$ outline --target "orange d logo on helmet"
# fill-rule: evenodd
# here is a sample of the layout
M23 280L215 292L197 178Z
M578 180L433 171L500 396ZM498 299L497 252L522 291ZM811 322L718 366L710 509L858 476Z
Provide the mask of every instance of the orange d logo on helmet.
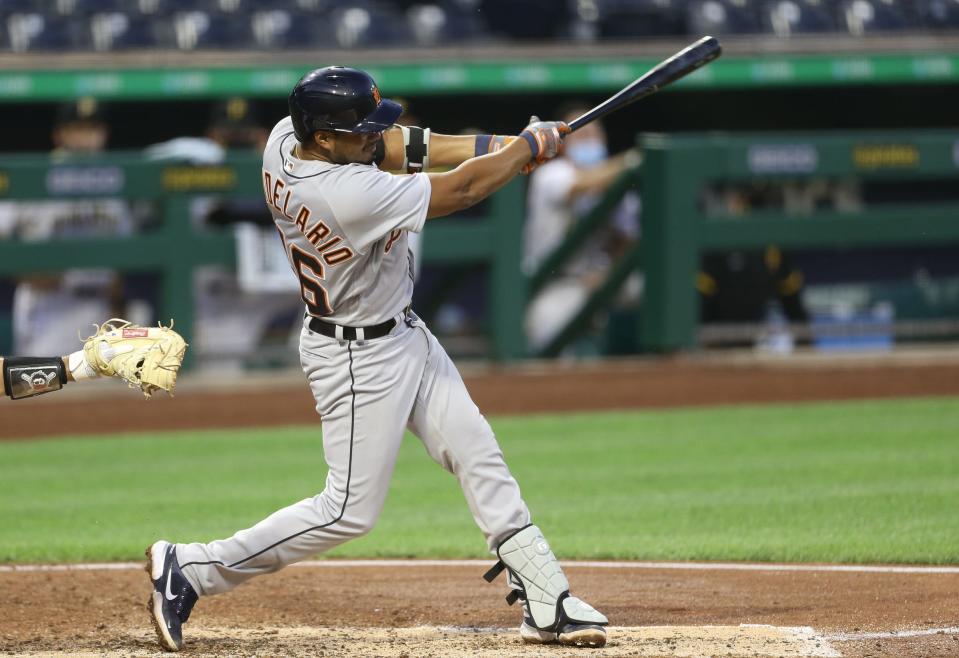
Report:
M374 86L372 90L373 98L378 106L381 101L381 95L379 90L377 86Z

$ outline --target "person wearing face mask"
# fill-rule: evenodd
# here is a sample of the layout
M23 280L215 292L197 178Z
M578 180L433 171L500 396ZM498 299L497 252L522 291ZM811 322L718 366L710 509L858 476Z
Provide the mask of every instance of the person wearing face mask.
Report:
M604 192L625 170L638 164L639 154L632 149L613 157L609 156L605 132L600 122L594 121L566 137L564 154L534 169L530 177L524 238L523 271L531 276L546 258L562 243L568 231L597 204ZM639 236L640 201L635 193L629 192L613 212L607 226L583 245L579 252L530 300L525 320L528 349L535 352L546 346L582 307L594 289L601 284L610 266ZM558 113L562 120L569 122L589 110L588 104L576 103L565 107ZM627 283L628 295L638 296L639 281Z

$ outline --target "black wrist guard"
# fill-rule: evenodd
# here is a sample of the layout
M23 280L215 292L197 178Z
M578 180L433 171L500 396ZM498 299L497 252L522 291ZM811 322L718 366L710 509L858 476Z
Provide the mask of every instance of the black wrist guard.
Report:
M404 131L406 172L411 174L425 171L429 166L429 150L430 128L424 129L414 126L408 126Z
M58 390L67 384L66 368L61 357L3 357L3 382L5 394L14 400L38 395Z

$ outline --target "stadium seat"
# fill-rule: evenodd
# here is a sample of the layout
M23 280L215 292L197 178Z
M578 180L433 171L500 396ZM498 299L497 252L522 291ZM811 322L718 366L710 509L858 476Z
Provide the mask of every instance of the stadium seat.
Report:
M2 0L0 3L0 14L7 15L17 13L46 13L50 8L45 0Z
M162 44L158 41L155 18L131 15L119 12L105 12L91 15L89 25L91 41L94 51L111 51L141 48L155 48L161 45L172 47L171 43Z
M259 9L272 8L285 8L284 0L271 0L267 2L253 2L249 0L125 0L124 5L129 13L157 16L168 16L178 13L197 11L203 12L213 15L247 15ZM83 0L96 3L98 0Z
M131 13L136 13L146 16L170 16L176 12L197 11L210 11L214 12L218 11L218 7L215 3L215 0L136 0L136 3L128 3L133 5Z
M794 34L811 33L834 31L839 28L821 0L767 0L760 9L760 20L764 29L778 36L787 37Z
M134 3L122 0L54 0L49 3L45 11L48 15L53 14L67 17L88 16L94 13L119 12L128 12Z
M743 34L760 32L758 13L753 5L745 0L694 0L687 5L686 20L687 31L692 34Z
M269 49L324 47L334 42L334 34L328 22L315 14L297 10L273 8L254 12L251 17L251 28L254 42L257 47Z
M640 36L663 36L683 34L685 31L682 10L683 3L678 0L599 0L595 4L595 18L600 38L618 38ZM588 20L588 14L592 13L588 5L579 5L580 18Z
M64 18L49 14L31 13L18 13L7 16L6 21L10 49L16 52L80 50L85 48L88 43L83 34L81 25Z
M519 40L545 40L568 36L572 15L567 3L557 0L481 0L479 8L487 28L492 35Z
M411 38L403 16L391 6L353 0L353 2L343 3L329 13L329 22L332 27L337 45L348 48L357 47L372 48L386 46L398 46L409 45Z
M842 0L839 6L840 23L851 35L860 36L867 33L903 30L912 26L910 21L900 7L883 0Z
M425 46L441 43L457 43L475 39L482 34L480 25L471 12L466 11L460 3L447 1L443 2L417 3L407 8L406 14L410 30L416 43Z
M959 0L918 0L918 12L924 28L938 30L948 29L952 30L959 29Z
M212 14L243 14L252 11L265 5L273 6L274 2L267 2L257 3L246 0L171 0L165 3L168 7L178 11L203 11Z
M215 49L227 49L248 47L252 40L251 28L248 18L244 16L225 14L195 10L178 12L173 15L171 24L175 46L180 50Z

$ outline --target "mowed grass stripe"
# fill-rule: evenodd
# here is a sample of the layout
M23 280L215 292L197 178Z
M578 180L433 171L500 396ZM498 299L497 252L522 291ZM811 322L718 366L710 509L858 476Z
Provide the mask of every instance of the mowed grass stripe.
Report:
M509 463L535 516L558 554L567 558L598 559L959 563L959 398L937 398L651 411L505 417L491 419ZM82 437L0 444L0 561L45 562L138 559L145 545L159 536L176 541L211 540L249 526L279 507L321 491L326 471L318 426L222 431L149 433L101 438ZM406 437L380 524L371 535L338 548L334 555L356 557L486 557L485 543L472 520L455 479L434 464L415 437Z

